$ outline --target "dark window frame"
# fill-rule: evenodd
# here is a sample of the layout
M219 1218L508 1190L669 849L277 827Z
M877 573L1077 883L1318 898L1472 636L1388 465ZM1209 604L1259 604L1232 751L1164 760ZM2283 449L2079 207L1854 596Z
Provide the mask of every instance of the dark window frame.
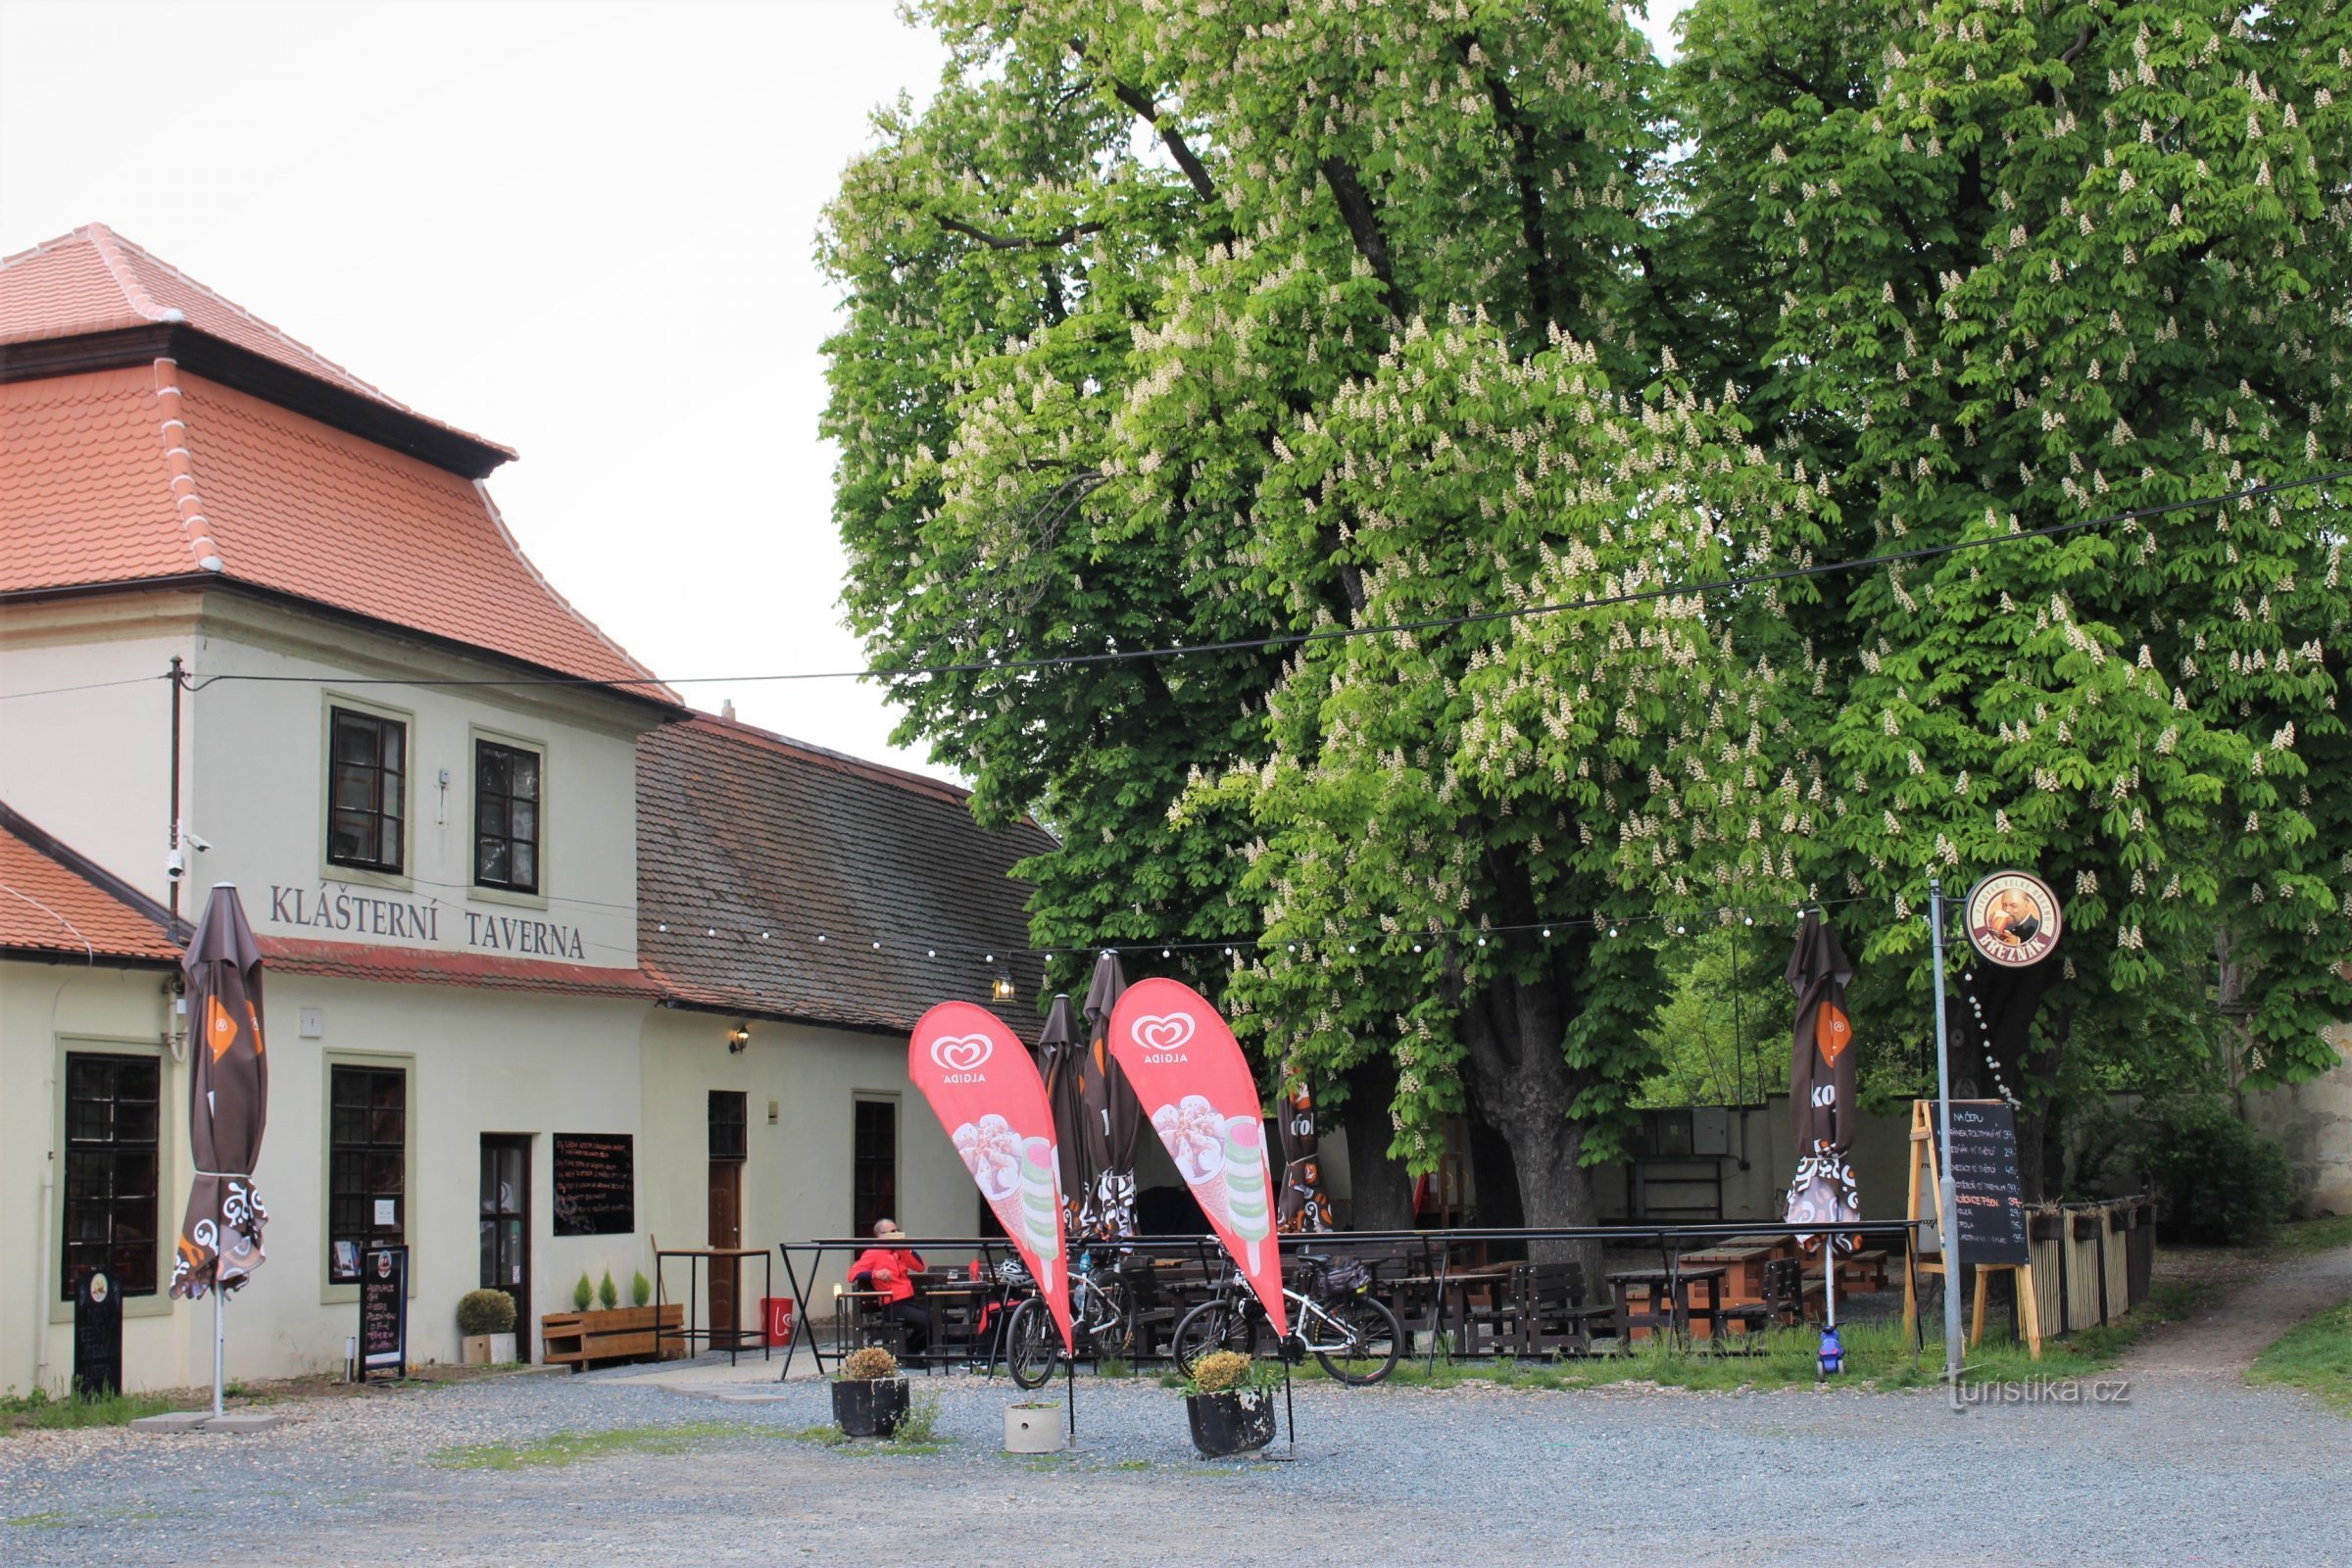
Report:
M69 1051L66 1055L64 1227L59 1253L60 1301L72 1301L82 1273L104 1266L122 1298L158 1296L164 1211L161 1163L164 1107L162 1066L158 1055L95 1051ZM108 1091L103 1096L76 1092L102 1081ZM104 1192L91 1192L92 1181L103 1173ZM82 1238L85 1227L102 1234Z
M896 1216L901 1133L900 1102L896 1096L858 1095L853 1102L853 1235L866 1236L877 1219ZM889 1136L886 1149L869 1149L869 1131L886 1124Z
M405 875L409 747L409 721L402 717L337 703L329 703L325 858L328 864L394 876ZM345 748L348 735L369 734L373 743L364 751ZM340 848L345 832L353 835L350 848Z
M410 1071L406 1065L329 1061L328 1075L326 1280L330 1286L356 1284L359 1275L337 1272L336 1244L351 1241L362 1253L373 1247L409 1244L409 1118L412 1113ZM396 1200L394 1224L382 1227L374 1222L374 1201L383 1197ZM396 1086L397 1104L384 1102Z
M476 735L474 742L473 836L472 877L474 885L511 893L537 895L542 890L546 757L543 749ZM527 758L532 765L528 796L514 789L514 760ZM514 828L518 806L527 808L527 832ZM527 873L514 869L527 857ZM497 869L493 862L493 851L505 869ZM501 764L494 777L492 762Z
M709 1159L713 1162L744 1162L748 1160L748 1091L710 1090L708 1095L708 1126Z

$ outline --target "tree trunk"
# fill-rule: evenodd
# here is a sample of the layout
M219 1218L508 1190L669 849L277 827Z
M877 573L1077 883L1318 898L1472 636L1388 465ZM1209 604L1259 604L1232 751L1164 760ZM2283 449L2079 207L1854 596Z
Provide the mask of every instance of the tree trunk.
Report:
M1983 1096L1998 1092L1984 1059L1989 1054L2022 1105L2017 1118L2019 1164L2024 1195L2029 1202L2040 1201L2047 1187L2043 1163L2049 1105L2066 1032L2065 1018L2056 1018L2045 1032L2049 1043L2036 1050L2033 1031L2045 993L2061 974L2067 938L2062 936L2057 949L2040 962L2021 970L2003 970L1981 962L1968 970L1948 1013L1955 1084L1975 1079Z
M1516 1228L1526 1225L1525 1206L1512 1151L1506 1138L1482 1115L1468 1117L1468 1155L1475 1200L1469 1223L1478 1228ZM1487 1250L1489 1263L1523 1260L1527 1254L1524 1244L1492 1244Z
M1588 1128L1569 1118L1568 1109L1588 1079L1567 1063L1563 1051L1565 1012L1558 987L1545 980L1528 983L1497 979L1462 996L1463 1077L1472 1110L1505 1142L1515 1177L1522 1222L1531 1227L1586 1227L1595 1223L1596 1212L1590 1172L1579 1162ZM1601 1256L1598 1243L1550 1243L1532 1246L1529 1256L1539 1261L1582 1262L1592 1292L1601 1289Z
M1349 1228L1360 1231L1412 1229L1414 1221L1411 1179L1404 1161L1388 1153L1394 1133L1390 1117L1396 1090L1396 1064L1386 1054L1376 1054L1344 1076L1348 1095L1341 1111L1348 1153L1350 1190Z

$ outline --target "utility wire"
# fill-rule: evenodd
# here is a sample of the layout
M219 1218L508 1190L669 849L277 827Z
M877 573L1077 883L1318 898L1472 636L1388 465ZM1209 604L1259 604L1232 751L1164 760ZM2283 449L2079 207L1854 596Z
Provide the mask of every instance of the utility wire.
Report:
M473 679L362 678L270 674L228 673L191 678L191 691L224 681L459 688L570 687L626 690L651 687L882 678L900 680L947 675L1015 672L1047 668L1111 664L1216 653L1249 652L1451 628L1723 592L1937 558L1985 547L2052 538L2173 513L2221 507L2350 477L2352 466L2300 478L2263 483L2221 495L2187 499L2026 530L1864 557L1545 604L1385 623L1098 653L852 669L619 681L580 676L536 676Z

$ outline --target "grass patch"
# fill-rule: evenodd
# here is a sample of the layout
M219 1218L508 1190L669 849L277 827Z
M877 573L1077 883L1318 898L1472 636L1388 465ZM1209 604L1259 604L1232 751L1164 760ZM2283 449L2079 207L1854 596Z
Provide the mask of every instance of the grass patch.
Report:
M1108 1378L1127 1378L1134 1375L1134 1367L1128 1360L1115 1356L1104 1356L1098 1358L1095 1369L1097 1376Z
M52 1511L47 1511L9 1518L5 1523L12 1528L41 1529L52 1530L68 1528L72 1521L64 1514Z
M2331 1409L2352 1416L2352 1301L2322 1311L2298 1325L2266 1348L2246 1375L2249 1384L2295 1386L2307 1391Z
M2266 1250L2274 1255L2302 1256L2352 1245L2352 1215L2337 1215L2319 1219L2290 1223L2282 1226Z
M1153 1468L1152 1460L1133 1459L1117 1462L1111 1467L1113 1470L1130 1472L1147 1471Z
M440 1449L431 1462L442 1468L505 1471L537 1467L561 1467L586 1460L627 1453L675 1453L705 1440L749 1435L749 1428L725 1423L702 1422L657 1427L612 1430L589 1433L564 1432L523 1444L496 1443Z
M812 1426L786 1433L791 1439L844 1452L858 1454L915 1456L935 1454L945 1451L949 1445L933 1438L927 1425L921 1437L910 1436L907 1422L902 1421L899 1436L886 1441L853 1439L835 1424ZM934 1398L932 1416L936 1418L936 1402Z
M125 1394L86 1396L76 1392L59 1399L38 1389L24 1396L11 1393L0 1396L0 1431L56 1430L126 1425L129 1421L173 1409L177 1396L166 1393Z

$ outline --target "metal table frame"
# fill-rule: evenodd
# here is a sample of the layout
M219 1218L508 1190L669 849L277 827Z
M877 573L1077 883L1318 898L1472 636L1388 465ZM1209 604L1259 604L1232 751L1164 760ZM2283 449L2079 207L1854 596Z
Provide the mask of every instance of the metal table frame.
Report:
M699 1302L697 1292L701 1262L728 1260L735 1269L737 1325L730 1333L730 1366L735 1364L743 1348L741 1271L743 1260L757 1256L763 1264L762 1299L772 1298L772 1261L764 1249L655 1249L655 1258L657 1361L662 1342L673 1338L683 1343L691 1355L693 1342L700 1340L715 1346L718 1330L696 1328ZM681 1329L665 1331L660 1323L660 1308L665 1303L663 1260L683 1257L689 1261L689 1295ZM763 1319L759 1324L760 1347L763 1361L770 1358L767 1326Z

